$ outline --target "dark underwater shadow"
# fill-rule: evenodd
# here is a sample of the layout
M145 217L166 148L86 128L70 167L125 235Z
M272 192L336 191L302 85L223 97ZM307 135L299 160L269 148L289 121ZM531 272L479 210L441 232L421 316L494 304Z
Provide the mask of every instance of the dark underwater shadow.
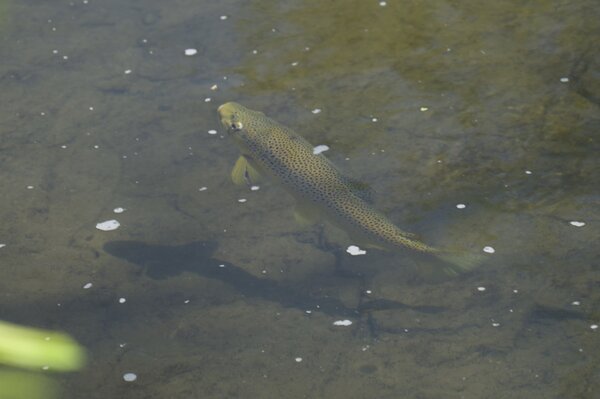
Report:
M444 311L444 307L424 306L411 306L395 301L378 299L361 302L357 308L350 308L337 299L326 296L317 297L303 292L290 284L285 284L266 278L258 278L240 268L230 263L218 260L213 255L218 246L216 242L206 241L197 241L174 246L153 244L136 241L113 241L104 244L104 250L111 255L142 267L148 277L158 280L178 275L183 272L192 272L207 278L217 279L232 286L241 294L250 298L256 298L280 304L281 306L303 310L317 310L337 316L360 317L363 313L377 310L396 309L406 309L426 313L436 313Z

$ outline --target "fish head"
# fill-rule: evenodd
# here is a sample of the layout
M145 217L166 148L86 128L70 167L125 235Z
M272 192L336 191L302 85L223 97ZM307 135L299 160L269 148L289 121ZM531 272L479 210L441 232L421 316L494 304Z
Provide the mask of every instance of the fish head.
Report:
M228 102L218 107L218 112L220 120L222 124L229 134L237 138L252 139L253 134L254 135L264 134L264 129L258 129L258 124L267 117L262 112L254 111L234 102Z

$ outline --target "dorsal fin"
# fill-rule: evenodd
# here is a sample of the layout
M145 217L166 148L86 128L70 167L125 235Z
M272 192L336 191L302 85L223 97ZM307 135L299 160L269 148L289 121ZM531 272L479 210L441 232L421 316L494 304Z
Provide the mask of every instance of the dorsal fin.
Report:
M375 191L371 188L369 184L346 176L343 177L344 182L348 185L351 191L357 196L362 199L369 204L373 204L375 199Z

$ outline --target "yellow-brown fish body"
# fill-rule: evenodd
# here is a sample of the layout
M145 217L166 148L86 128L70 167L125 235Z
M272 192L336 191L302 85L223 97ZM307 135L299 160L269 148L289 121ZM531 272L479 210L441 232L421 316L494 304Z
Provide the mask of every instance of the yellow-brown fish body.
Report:
M313 221L327 220L340 227L361 244L366 246L387 249L395 249L406 248L438 256L443 258L446 252L427 245L415 239L413 234L402 231L384 215L373 208L367 200L369 194L365 185L346 177L324 155L313 153L313 147L310 143L290 129L269 118L260 112L250 110L236 103L230 102L220 106L218 110L221 121L240 149L242 154L231 175L235 183L251 182L260 175L269 175L282 184L297 200L298 206L296 211L302 219Z

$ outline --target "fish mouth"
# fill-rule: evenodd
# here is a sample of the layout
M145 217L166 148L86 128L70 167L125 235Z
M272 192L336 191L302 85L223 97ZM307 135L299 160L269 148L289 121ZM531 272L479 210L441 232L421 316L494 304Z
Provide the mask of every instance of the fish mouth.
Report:
M220 122L221 120L222 125L228 128L230 126L232 119L233 114L237 104L232 102L228 102L221 105L217 108L217 113L218 111Z

